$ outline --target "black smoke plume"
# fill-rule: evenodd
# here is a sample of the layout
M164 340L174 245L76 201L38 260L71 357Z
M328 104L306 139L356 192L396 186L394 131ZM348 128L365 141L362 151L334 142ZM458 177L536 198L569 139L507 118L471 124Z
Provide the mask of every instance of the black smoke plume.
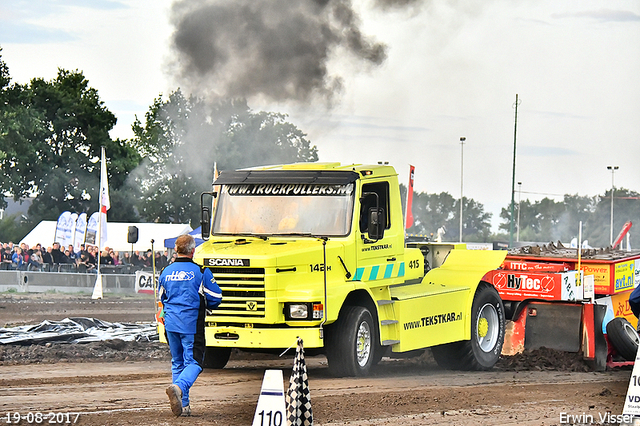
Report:
M341 92L343 78L330 72L328 64L336 55L345 53L371 65L380 65L386 59L386 47L360 31L361 21L350 0L181 0L175 2L172 9L172 22L175 27L172 42L176 53L175 70L181 86L192 92L229 98L244 98L261 97L267 100L308 102L318 97L330 103L335 95ZM383 9L406 6L418 0L375 0L374 5Z

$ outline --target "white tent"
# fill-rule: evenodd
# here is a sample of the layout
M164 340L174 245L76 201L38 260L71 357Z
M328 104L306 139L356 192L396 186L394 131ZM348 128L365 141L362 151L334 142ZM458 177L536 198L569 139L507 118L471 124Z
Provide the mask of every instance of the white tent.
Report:
M164 240L170 238L193 231L189 224L134 223L107 222L107 237L106 246L117 251L145 251L152 248L150 240L154 239L154 251L164 251ZM42 221L28 234L19 242L28 244L31 248L39 243L45 247L52 246L55 237L56 221ZM134 244L127 243L129 225L138 227L138 242Z

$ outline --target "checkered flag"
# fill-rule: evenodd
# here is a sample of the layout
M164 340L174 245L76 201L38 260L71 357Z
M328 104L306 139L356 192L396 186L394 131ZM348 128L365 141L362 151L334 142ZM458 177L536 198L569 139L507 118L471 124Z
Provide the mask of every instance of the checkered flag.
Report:
M288 416L288 426L313 426L313 418L308 381L307 369L304 357L303 342L301 338L298 337L296 354L292 373L290 379L290 384L286 395L286 399Z

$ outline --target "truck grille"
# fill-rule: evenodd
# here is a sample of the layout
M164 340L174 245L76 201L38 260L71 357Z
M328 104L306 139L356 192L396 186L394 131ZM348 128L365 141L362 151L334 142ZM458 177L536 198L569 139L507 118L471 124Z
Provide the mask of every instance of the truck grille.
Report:
M222 291L222 302L214 312L214 317L237 317L260 318L265 316L265 268L222 267L214 267L210 269Z

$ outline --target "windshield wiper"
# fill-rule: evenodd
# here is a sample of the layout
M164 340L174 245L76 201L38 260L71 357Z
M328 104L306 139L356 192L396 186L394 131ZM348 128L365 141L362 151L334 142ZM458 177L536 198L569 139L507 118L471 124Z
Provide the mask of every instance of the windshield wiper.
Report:
M317 235L315 235L311 233L304 233L300 232L300 233L293 232L291 233L285 233L271 234L271 237L275 238L278 237L283 237L296 236L314 238L324 238Z
M245 237L256 238L264 240L268 240L269 236L265 235L254 234L248 233L233 233L235 234L227 233L217 233L211 235L217 235L227 237L229 237L237 239L237 237Z

